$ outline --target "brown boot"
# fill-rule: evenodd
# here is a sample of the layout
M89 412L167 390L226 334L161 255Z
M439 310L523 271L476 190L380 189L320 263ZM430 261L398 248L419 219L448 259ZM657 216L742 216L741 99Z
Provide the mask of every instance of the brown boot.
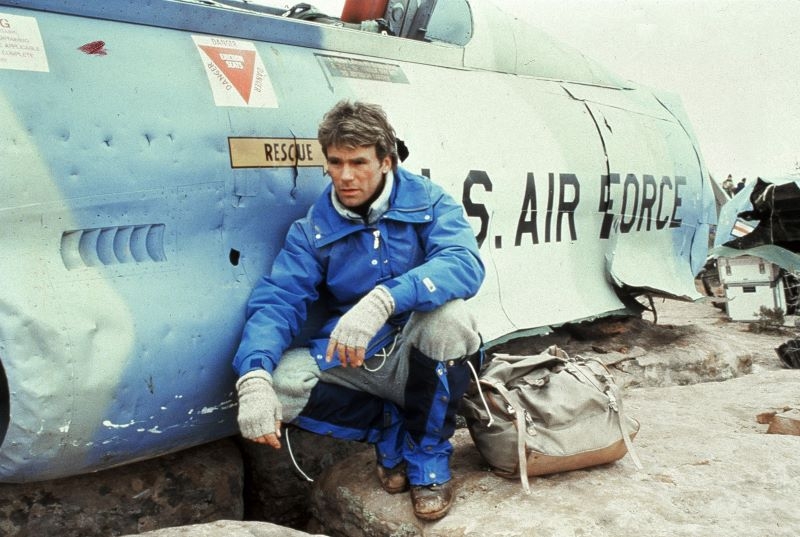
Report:
M402 462L394 468L384 468L379 462L376 466L378 479L383 489L390 494L395 494L407 491L409 485L406 472L406 464Z
M442 484L436 484L424 486L412 486L410 494L415 514L419 518L425 520L436 520L445 516L450 508L453 498L453 489L452 480Z

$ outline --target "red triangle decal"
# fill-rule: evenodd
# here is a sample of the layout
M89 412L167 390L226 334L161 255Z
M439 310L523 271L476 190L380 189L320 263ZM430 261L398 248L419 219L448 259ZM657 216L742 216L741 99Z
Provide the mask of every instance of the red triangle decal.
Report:
M250 96L254 73L255 57L256 52L252 50L233 49L200 45L200 47L209 57L212 61L228 79L248 105Z

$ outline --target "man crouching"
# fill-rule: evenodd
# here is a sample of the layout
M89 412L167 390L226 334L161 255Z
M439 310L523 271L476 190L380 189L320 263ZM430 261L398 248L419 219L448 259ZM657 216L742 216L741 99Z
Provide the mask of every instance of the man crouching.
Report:
M485 274L472 230L459 205L435 183L398 167L395 133L379 105L341 101L323 117L318 133L332 181L304 217L293 223L268 275L262 278L252 292L247 309L247 323L233 364L240 376L236 385L239 399L238 421L243 437L279 449L282 421L316 433L374 444L377 456L377 475L383 488L391 495L409 490L416 517L435 521L447 514L454 496L449 465L456 411L469 382L468 360L479 369L482 349L480 335L464 301L477 293ZM309 306L324 295L328 321L306 347L288 349L306 319Z

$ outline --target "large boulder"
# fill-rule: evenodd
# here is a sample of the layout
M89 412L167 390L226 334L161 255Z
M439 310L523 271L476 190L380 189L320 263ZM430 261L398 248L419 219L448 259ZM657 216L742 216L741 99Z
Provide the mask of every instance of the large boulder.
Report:
M290 529L282 526L264 522L222 520L211 523L162 529L142 534L147 537L306 537L311 535L298 530ZM132 534L124 537L134 537ZM312 537L325 537L317 535Z

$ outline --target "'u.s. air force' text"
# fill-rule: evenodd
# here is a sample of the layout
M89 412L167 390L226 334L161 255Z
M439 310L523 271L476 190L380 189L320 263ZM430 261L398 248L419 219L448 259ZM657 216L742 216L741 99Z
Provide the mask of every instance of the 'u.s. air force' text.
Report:
M600 176L599 187L600 191L598 211L602 216L598 237L602 239L609 239L615 218L619 220L618 232L649 231L680 227L683 220L679 217L679 210L682 205L681 189L688 182L684 176L664 176L625 174L612 173ZM533 174L528 172L513 244L518 247L525 241L535 244L578 240L574 216L581 200L581 184L574 173L548 173L547 192L539 196ZM472 194L479 195L478 188L491 193L494 185L485 171L471 170L463 184L462 203L468 217L480 219L480 229L475 238L481 246L488 234L490 216L486 204L474 202ZM496 237L496 247L502 246Z

